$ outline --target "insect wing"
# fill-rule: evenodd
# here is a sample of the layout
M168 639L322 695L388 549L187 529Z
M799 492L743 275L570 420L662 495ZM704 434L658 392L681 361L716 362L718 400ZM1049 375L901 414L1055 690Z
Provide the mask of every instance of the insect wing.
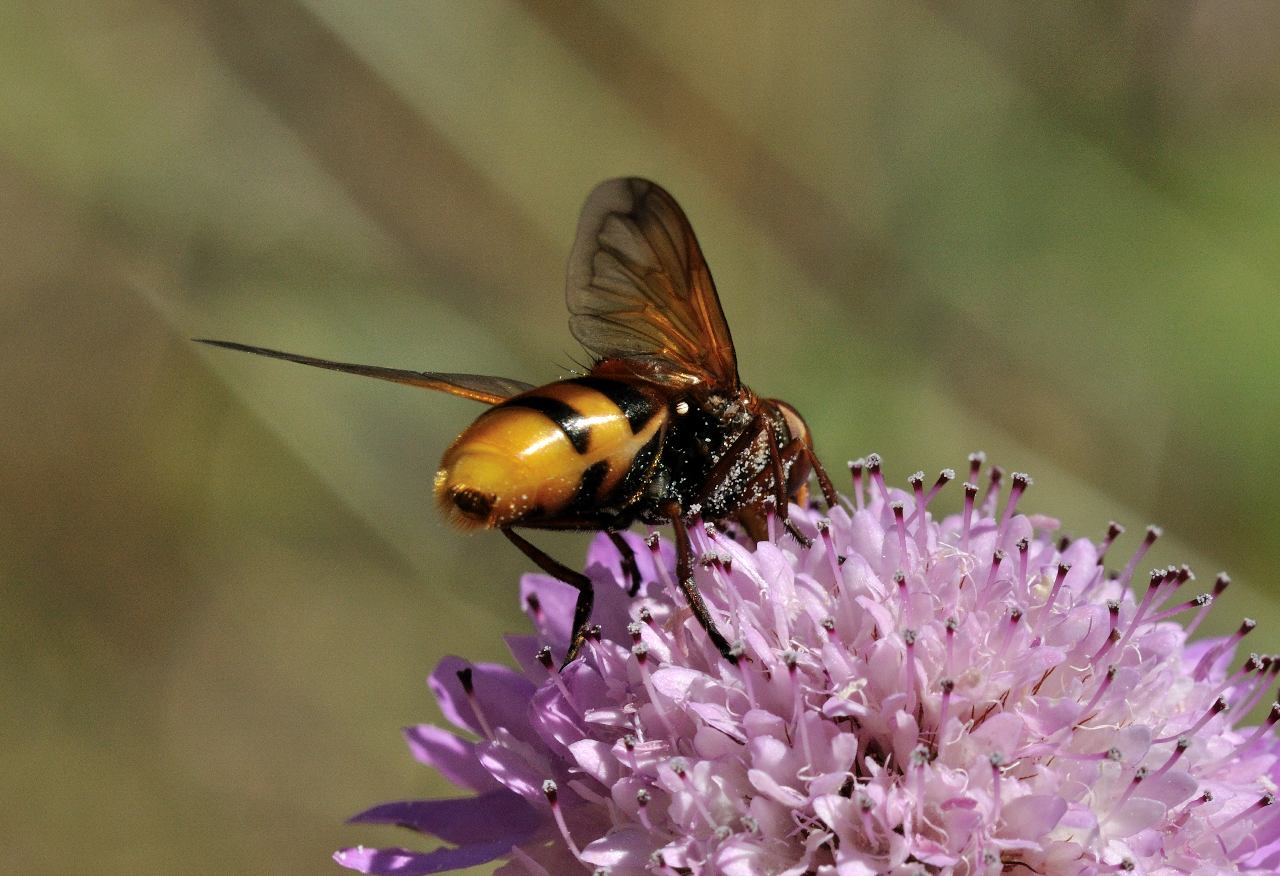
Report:
M531 384L511 379L481 375L428 372L418 372L374 366L343 363L232 342L204 339L194 339L202 343L326 369L381 379L397 383L440 391L489 404L496 404L516 395L534 388Z
M603 358L645 358L657 364L661 378L673 383L708 382L728 389L738 386L736 358L730 334L711 275L689 222L672 196L656 184L640 178L621 178L603 182L590 193L582 212L568 267L566 295L572 334L587 348Z

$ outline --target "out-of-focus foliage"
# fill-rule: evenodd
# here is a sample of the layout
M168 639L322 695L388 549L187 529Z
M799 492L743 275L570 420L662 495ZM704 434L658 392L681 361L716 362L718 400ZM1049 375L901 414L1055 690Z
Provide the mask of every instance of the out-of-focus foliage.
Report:
M885 453L890 478L962 463L971 448L1038 478L1022 506L1061 513L1067 530L1099 535L1108 518L1167 527L1150 563L1193 560L1203 579L1225 565L1241 583L1215 612L1220 631L1248 612L1265 618L1254 648L1277 641L1274 448L1280 429L1280 106L1280 6L1192 3L579 4L522 2L367 4L292 0L7 3L0 13L0 391L0 675L5 873L324 873L331 848L372 837L339 821L374 800L442 793L440 779L406 766L395 728L435 717L421 680L444 652L501 659L500 630L521 628L514 581L526 564L495 535L447 532L430 505L430 482L439 453L477 410L462 400L195 347L190 335L223 337L352 361L552 380L582 356L565 330L562 275L579 204L605 177L640 173L664 183L687 209L715 272L749 383L804 410L831 468L873 449ZM540 542L576 564L583 539L545 536Z

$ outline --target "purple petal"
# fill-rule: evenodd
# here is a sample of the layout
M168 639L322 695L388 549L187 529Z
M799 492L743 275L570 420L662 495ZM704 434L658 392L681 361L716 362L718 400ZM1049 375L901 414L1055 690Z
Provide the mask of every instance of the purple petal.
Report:
M511 845L502 841L478 845L440 849L427 853L415 852L400 848L377 849L358 847L340 850L334 854L334 860L340 865L362 873L383 874L390 876L422 876L459 869L485 863L510 852Z
M480 760L487 770L501 783L530 802L538 802L545 801L542 785L548 774L545 768L539 769L530 764L522 755L503 745L492 743L487 743L480 746Z
M1059 796L1040 794L1033 794L1014 799L1006 803L1001 811L1004 824L1001 834L1005 836L1037 841L1057 825L1067 810L1067 802Z
M402 729L403 734L414 758L423 764L433 767L447 779L456 785L480 792L490 791L499 787L497 781L480 765L475 744L433 725L418 725Z
M349 818L350 823L393 824L423 833L428 833L453 844L466 845L505 841L508 846L520 844L533 835L542 823L541 815L520 797L505 789L470 798L404 801L381 804Z
M524 574L520 580L520 601L533 622L541 640L552 647L557 654L561 654L567 649L571 635L572 620L578 592L571 585L552 577L541 574ZM539 610L535 613L529 610L530 597L535 597Z
M485 663L473 664L455 656L444 657L429 679L429 685L447 719L456 726L468 729L480 736L486 735L481 723L477 718L457 674L461 670L470 668L475 699L483 713L490 729L505 727L520 739L531 736L526 710L536 688L533 683L506 666Z

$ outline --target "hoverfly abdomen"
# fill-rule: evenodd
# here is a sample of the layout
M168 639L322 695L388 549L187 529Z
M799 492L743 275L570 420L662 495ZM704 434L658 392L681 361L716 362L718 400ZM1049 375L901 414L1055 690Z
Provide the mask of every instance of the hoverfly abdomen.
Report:
M636 500L645 481L635 469L651 470L666 420L666 411L657 395L626 381L597 377L584 377L552 383L512 397L486 411L447 449L436 477L436 497L450 518L463 527L504 527L515 525L556 528L569 524L583 525L591 521L609 522Z

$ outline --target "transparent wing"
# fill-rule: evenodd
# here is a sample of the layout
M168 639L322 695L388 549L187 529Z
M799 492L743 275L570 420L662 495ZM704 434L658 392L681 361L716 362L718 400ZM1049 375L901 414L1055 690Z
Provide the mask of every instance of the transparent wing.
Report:
M531 384L504 378L478 375L429 372L419 372L381 367L343 363L232 342L206 339L193 339L202 343L326 369L355 374L428 389L436 390L490 404L496 404L518 394L534 388Z
M707 382L730 389L738 385L735 351L713 281L689 221L672 196L656 184L640 178L620 178L604 182L593 190L584 205L568 267L566 295L572 333L579 342L601 357L643 358L653 362L665 380L675 383Z

